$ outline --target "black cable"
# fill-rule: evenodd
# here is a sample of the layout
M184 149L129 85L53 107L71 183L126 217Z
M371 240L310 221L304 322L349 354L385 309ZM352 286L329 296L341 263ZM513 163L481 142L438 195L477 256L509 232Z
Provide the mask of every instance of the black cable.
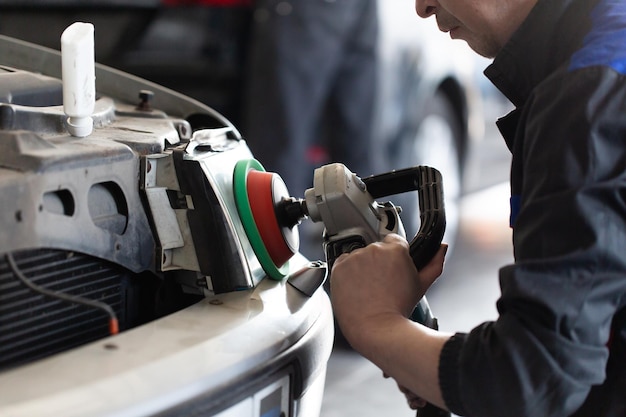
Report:
M34 283L21 272L16 262L11 253L6 253L5 257L10 268L14 275L25 285L33 291L49 297L59 299L71 303L83 305L102 310L109 316L109 330L111 334L117 334L119 330L118 325L118 320L115 311L106 303L95 300L88 299L80 296L68 294L47 289Z

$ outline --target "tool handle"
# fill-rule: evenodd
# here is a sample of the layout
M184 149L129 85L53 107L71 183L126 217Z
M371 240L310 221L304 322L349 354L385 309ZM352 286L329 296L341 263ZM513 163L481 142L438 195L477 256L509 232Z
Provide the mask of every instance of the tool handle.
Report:
M410 243L410 254L416 267L419 271L432 259L439 249L445 232L446 224L443 190L443 180L440 172L434 168L427 166L418 166L363 178L369 193L375 199L386 196L417 190L418 194L420 214L420 227Z
M442 179L440 172L433 168L425 166L419 166L419 186L418 190L420 213L420 228L410 243L410 254L417 269L420 270L429 263L438 251L444 236L446 224Z

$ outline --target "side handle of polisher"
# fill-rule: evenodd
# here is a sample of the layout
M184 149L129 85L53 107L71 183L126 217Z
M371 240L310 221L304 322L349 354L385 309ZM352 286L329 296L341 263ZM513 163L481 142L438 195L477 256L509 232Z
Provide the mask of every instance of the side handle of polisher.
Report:
M417 190L419 199L420 219L420 227L410 243L410 254L418 270L420 270L432 259L439 249L445 232L446 224L443 194L442 177L440 172L434 168L427 166L418 166L363 178L369 193L375 199L401 193Z

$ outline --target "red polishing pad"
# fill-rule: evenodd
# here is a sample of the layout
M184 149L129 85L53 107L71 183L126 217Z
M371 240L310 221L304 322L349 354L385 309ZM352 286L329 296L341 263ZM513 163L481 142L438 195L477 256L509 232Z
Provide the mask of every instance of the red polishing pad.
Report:
M296 228L281 227L278 223L275 212L275 206L284 198L289 197L287 188L278 174L260 171L251 170L247 172L246 188L252 214L262 240L272 260L277 267L284 265L298 250L299 238Z

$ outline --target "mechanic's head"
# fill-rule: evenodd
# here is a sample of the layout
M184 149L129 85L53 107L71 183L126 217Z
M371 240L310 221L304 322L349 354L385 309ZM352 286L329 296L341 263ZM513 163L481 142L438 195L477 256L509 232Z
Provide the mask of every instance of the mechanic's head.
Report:
M416 0L416 10L419 16L423 18L435 15L440 31L449 32L451 38L465 40L474 51L486 57L493 57L498 53L527 16L538 0Z

